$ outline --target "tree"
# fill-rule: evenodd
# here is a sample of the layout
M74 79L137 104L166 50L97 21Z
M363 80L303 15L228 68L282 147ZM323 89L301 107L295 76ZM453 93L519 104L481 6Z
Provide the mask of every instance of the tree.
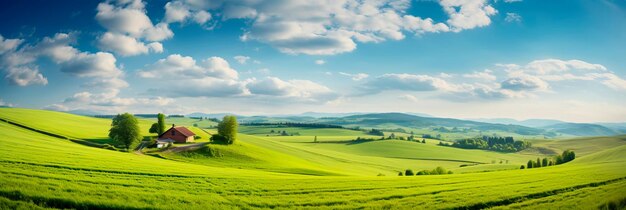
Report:
M542 167L542 163L540 158L537 158L536 165L538 167Z
M222 121L218 124L218 135L222 136L223 138L224 143L228 144L232 144L236 141L237 137L238 122L235 116L224 116Z
M158 123L153 123L150 128L149 131L149 133L153 133L161 135L159 133L159 127Z
M422 143L424 143L425 145L426 142L424 138L422 141Z
M398 176L403 176L403 173L401 172L399 172Z
M532 160L529 160L527 164L527 168L529 168L530 169L531 167L532 169L534 164Z
M318 142L317 137L316 135L314 138L314 142Z
M133 114L125 113L123 114L118 114L112 121L112 126L109 132L109 136L112 140L118 144L122 144L128 150L133 146L138 144L142 138L139 127L137 118L132 115Z
M410 169L406 169L405 172L405 176L413 176L414 174L414 172Z
M525 166L523 165L521 165L520 169L525 169Z
M158 126L158 134L160 135L166 131L165 128L165 115L161 113L160 112L157 116L158 122L157 120Z
M549 163L547 158L543 158L542 161L542 167L550 166L549 165Z

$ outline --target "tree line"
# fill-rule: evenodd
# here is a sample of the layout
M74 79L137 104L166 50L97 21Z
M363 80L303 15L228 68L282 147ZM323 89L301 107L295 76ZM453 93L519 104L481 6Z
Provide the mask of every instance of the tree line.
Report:
M540 159L542 158L537 158L536 161L530 160L527 162L526 166L521 164L520 169L531 168L535 168L546 167L550 166L557 165L569 162L575 159L576 155L574 151L570 150L566 150L561 154L551 158L550 159L546 158Z
M484 136L481 138L474 138L458 140L450 146L454 147L468 149L482 149L495 151L506 152L515 152L523 150L527 148L531 147L532 143L522 140L514 140L513 137Z
M344 129L344 127L339 125L324 124L318 123L310 123L290 122L280 122L276 123L262 122L250 122L246 123L242 123L241 125L250 126L274 126L295 127L316 128L335 128Z
M410 169L406 169L403 175L403 172L399 172L398 175L399 176L408 176L431 175L436 175L453 174L453 172L445 169L444 168L439 166L432 170L422 170L415 173Z

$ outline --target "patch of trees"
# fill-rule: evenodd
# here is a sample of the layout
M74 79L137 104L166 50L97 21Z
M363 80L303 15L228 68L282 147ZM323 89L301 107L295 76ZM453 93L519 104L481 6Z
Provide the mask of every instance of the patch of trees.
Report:
M295 127L316 128L340 128L340 129L344 128L343 126L327 124L315 123L310 123L290 122L269 123L265 122L250 122L246 123L242 123L242 125L251 126L272 126L291 127Z
M531 147L531 143L526 141L520 140L514 140L513 137L484 136L481 138L475 138L458 140L450 146L459 148L470 149L481 149L497 151L504 152L515 152L523 150L527 148Z
M289 134L286 130L280 131L281 130L274 131L276 130L271 130L270 132L271 134L275 134L281 136L289 136L300 135L300 133L298 132Z
M451 129L444 127L440 127L438 128L434 128L431 130L446 133L451 133L468 132L472 130L468 128L462 128L454 127Z
M436 167L435 169L431 170L422 170L415 173L410 169L406 169L404 173L404 174L401 172L399 172L399 176L409 176L432 175L436 175L453 174L453 172L445 169L442 167Z
M535 160L529 160L525 166L523 165L520 166L520 169L531 168L537 168L550 166L557 165L569 162L575 159L576 157L575 152L571 150L566 150L560 155L558 155L549 159L550 158L542 158L544 159L537 158L535 162Z
M218 134L216 134L212 135L211 140L216 143L227 144L232 144L236 141L237 137L238 124L237 120L235 116L224 116L222 121L217 125Z
M384 132L381 130L372 128L371 130L367 132L370 135L380 136L384 136Z
M112 119L111 129L109 131L109 137L117 144L122 145L128 150L133 147L139 144L143 137L141 136L137 118L131 114L127 113L115 115L117 116Z
M183 118L186 116L182 115L169 115L166 117L171 118Z

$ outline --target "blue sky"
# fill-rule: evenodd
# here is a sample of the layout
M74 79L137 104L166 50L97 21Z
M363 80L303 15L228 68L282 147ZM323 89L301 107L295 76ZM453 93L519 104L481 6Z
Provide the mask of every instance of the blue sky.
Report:
M350 0L328 1L220 1L182 0L145 2L137 0L102 1L69 1L8 1L0 3L0 34L0 105L65 111L90 110L101 113L133 112L138 113L159 112L184 114L194 112L230 112L242 114L289 114L309 111L326 112L419 112L444 117L471 118L549 118L580 122L609 122L626 121L626 11L626 2L614 0L587 1L583 0L542 1L518 0L362 1Z

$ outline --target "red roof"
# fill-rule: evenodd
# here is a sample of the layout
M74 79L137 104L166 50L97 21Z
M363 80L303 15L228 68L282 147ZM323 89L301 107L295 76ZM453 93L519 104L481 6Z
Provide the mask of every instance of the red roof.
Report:
M185 127L181 126L176 126L178 127L172 127L158 136L160 137L164 134L173 129L178 132L187 137L191 136L195 136L195 133L194 133Z

